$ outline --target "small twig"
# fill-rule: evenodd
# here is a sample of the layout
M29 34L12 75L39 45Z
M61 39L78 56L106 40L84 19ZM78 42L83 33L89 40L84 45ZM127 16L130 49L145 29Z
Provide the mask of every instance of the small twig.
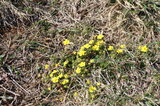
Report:
M18 86L28 94L31 94L29 92L20 85L12 78L11 77L12 82Z
M8 92L14 94L16 96L20 96L20 95L14 92L7 89L1 85L0 86L1 87Z
M31 94L29 92L20 85L13 79L15 78L10 77L11 80L13 84L17 85L18 86L28 94ZM9 73L12 75L13 75L12 71L13 72L11 68L9 67L11 66L8 66L4 67L8 69L5 70L3 67L2 69L6 72L6 70L10 71L6 73Z

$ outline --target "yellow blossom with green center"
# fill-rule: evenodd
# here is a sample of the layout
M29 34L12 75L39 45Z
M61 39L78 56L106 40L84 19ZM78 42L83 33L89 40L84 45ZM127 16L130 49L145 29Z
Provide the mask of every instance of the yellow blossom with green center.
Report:
M111 51L115 48L114 47L110 45L107 50Z
M138 49L142 52L147 52L149 50L147 46L145 45L143 46L139 46Z
M89 92L92 93L98 89L92 85L89 87Z
M64 79L64 80L60 83L64 85L70 82L69 81L68 79Z
M49 65L47 63L45 66L46 71L48 68L49 70Z
M77 74L81 73L81 67L80 69L79 67L75 70Z
M105 36L101 34L97 36L97 39L101 39Z
M89 43L89 44L93 44L94 42L94 40L90 40Z
M117 49L116 51L118 54L123 53L124 50L122 49Z
M58 77L55 77L51 78L51 80L54 84L55 83L59 82L59 78Z
M79 57L80 56L84 56L86 52L87 51L81 50L78 52Z
M120 45L120 48L126 48L126 45Z
M100 47L99 45L94 45L92 48L93 50L98 51Z
M66 39L63 41L63 45L67 45L71 42L67 39Z
M83 67L87 64L85 62L81 62L81 64L80 62L78 66L81 67Z

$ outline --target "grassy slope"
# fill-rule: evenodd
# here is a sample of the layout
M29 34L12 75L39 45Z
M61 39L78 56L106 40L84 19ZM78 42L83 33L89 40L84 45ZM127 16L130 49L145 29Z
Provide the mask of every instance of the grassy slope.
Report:
M58 104L71 105L80 105L97 104L106 105L104 104L113 105L131 105L140 104L138 105L160 104L159 97L160 99L160 64L159 66L160 58L160 21L160 2L157 0L117 0L116 2L107 0L72 0L60 1L57 0L50 2L46 5L42 3L37 4L36 2L25 2L20 5L15 5L21 12L25 13L25 17L31 22L37 20L30 27L22 26L23 31L17 30L7 34L1 37L0 58L2 68L0 70L1 75L0 78L2 85L0 89L0 99L1 103L10 104L19 104L23 105L28 104L32 105L35 104L45 104L52 105L56 103ZM103 69L107 71L102 72L98 70L92 73L90 77L85 78L76 84L81 88L74 86L66 91L62 90L60 94L55 91L47 93L43 91L48 87L50 83L41 81L41 79L36 77L40 73L44 79L44 70L42 67L46 64L50 64L54 61L50 58L58 57L63 60L64 55L72 52L93 38L94 35L100 34L103 33L107 45L116 45L125 44L130 48L137 48L137 46L147 44L149 47L151 52L146 55L141 55L132 51L133 55L130 57L122 56L106 61L112 63L110 67ZM95 101L90 100L86 89L81 86L89 86L84 82L88 79L91 80L93 85L97 82L101 82L103 88L98 88L99 95ZM74 46L69 48L66 54L63 50L64 47L61 42L66 38L73 42ZM13 77L19 85L19 86L14 82L9 80L10 75L6 76L6 72L3 71L5 65L13 71ZM79 96L75 98L71 95L76 91L79 92ZM103 76L97 78L96 75Z

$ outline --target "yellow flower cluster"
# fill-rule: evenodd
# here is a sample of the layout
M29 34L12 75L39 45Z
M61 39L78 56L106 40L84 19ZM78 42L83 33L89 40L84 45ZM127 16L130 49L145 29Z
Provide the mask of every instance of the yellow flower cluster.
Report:
M71 78L76 79L76 78L80 78L81 80L83 77L85 82L86 80L87 90L88 91L90 96L95 97L98 91L97 90L98 88L103 87L103 83L98 82L96 83L92 83L90 76L92 75L93 69L94 68L99 69L97 68L102 68L104 67L100 67L104 64L109 61L110 63L110 58L109 56L114 57L122 56L123 58L123 55L119 55L119 54L123 54L125 51L127 55L127 48L125 44L115 46L111 45L106 46L105 43L104 39L103 41L104 35L100 34L101 35L98 35L92 40L80 47L78 51L74 51L70 54L72 55L67 55L67 59L65 58L58 61L58 64L56 64L52 65L52 67L47 64L43 68L49 71L48 69L52 69L53 66L55 69L50 71L48 77L51 82L55 84L52 85L60 87L66 88L70 87L68 85L71 81L70 82ZM139 46L138 49L142 52L146 52L149 50L147 46L145 45L143 46ZM63 45L67 45L71 43L70 42L67 38L63 41ZM99 61L102 57L102 59L105 57L108 56L107 58L103 64L100 63L103 61ZM49 92L53 86L49 87L48 88ZM79 95L75 93L74 95ZM76 81L74 82L73 80L74 84Z
M121 45L119 46L120 48L119 49L115 49L116 53L120 54L123 53L126 47L126 45ZM109 51L113 51L114 49L114 47L110 45L109 45L107 49Z

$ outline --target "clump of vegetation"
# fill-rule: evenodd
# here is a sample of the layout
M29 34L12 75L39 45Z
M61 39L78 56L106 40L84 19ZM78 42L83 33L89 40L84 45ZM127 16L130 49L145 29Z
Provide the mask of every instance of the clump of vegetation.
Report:
M77 50L71 53L67 53L67 48L74 45L70 40L66 39L62 42L64 49L63 53L66 53L64 57L58 58L51 58L53 63L46 64L43 69L44 70L42 74L37 77L42 77L42 83L47 86L45 93L47 94L51 92L53 93L57 93L60 95L67 95L63 98L60 98L61 100L66 101L70 100L69 98L73 97L80 98L86 98L87 102L85 103L93 103L95 104L100 102L103 103L108 103L108 105L112 105L115 103L110 100L115 101L120 98L117 97L120 96L125 99L119 100L119 104L125 104L129 101L127 100L132 98L132 104L136 104L142 102L146 104L148 103L153 105L158 103L158 101L145 100L145 98L141 98L139 101L137 96L139 92L135 92L135 94L131 95L135 85L127 86L120 83L129 83L137 84L137 86L140 86L137 81L139 76L129 76L133 73L141 73L141 77L146 77L145 73L150 74L146 72L148 71L147 66L148 62L155 60L150 58L151 55L156 55L156 52L152 51L154 47L150 44L144 45L138 45L135 47L123 44L119 45L114 44L114 45L107 44L103 39L104 35L100 34L100 35L94 37L87 43L83 45ZM157 95L151 95L154 97L158 99ZM116 97L110 97L110 95L116 95ZM76 102L81 103L81 100ZM119 84L116 86L117 81ZM157 71L156 69L151 71ZM142 86L143 90L145 88ZM116 94L119 92L121 94ZM127 96L132 95L129 97ZM143 92L146 93L148 92Z
M0 3L0 105L41 105L45 106L52 105L105 105L112 105L159 105L160 103L160 70L160 18L160 1L158 0L1 0Z

